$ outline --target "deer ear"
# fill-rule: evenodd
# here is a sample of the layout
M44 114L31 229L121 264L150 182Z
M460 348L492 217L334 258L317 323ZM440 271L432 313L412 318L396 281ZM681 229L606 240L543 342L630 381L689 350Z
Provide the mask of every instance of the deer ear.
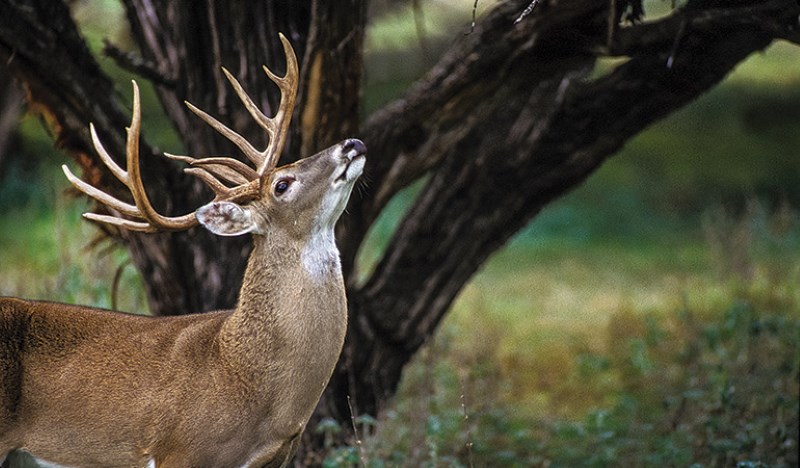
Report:
M234 236L256 231L258 230L249 207L244 207L232 202L221 201L210 203L198 209L196 215L199 222L206 228L213 233L223 236Z

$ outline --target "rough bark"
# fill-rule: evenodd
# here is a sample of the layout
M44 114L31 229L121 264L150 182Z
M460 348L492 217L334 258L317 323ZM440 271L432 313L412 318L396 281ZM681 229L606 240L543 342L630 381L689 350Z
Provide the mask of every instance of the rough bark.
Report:
M795 0L737 1L692 1L671 15L650 23L619 25L620 18L637 19L637 2L580 0L541 2L530 16L514 24L529 0L505 1L479 21L474 31L458 39L427 75L412 86L403 97L374 113L359 127L362 49L367 1L340 2L193 2L190 10L177 2L123 1L139 52L133 56L110 46L108 52L154 84L160 100L190 154L232 154L232 147L190 115L182 104L187 98L257 142L262 137L220 74L220 66L226 66L265 109L274 108L277 94L258 67L263 63L282 72L283 57L276 40L278 30L288 34L301 58L301 93L285 158L297 159L348 135L360 137L369 145L368 195L354 198L338 233L348 285L351 324L343 356L316 414L346 421L350 418L349 395L355 412L375 414L396 389L403 367L435 329L461 288L483 262L548 203L578 185L633 135L713 87L739 62L777 37L797 42L799 8ZM46 115L59 145L75 157L91 181L118 193L119 188L101 168L90 148L86 123L92 120L114 154L120 154L128 114L118 102L111 83L90 55L62 3L42 0L0 2L0 57L26 87L29 102ZM157 313L180 313L232 306L247 253L246 241L214 240L199 229L185 233L147 236L112 233L125 241L146 281L151 308ZM426 184L376 267L362 284L357 282L356 254L369 228L392 195L426 174ZM144 145L146 177L168 213L190 211L211 196ZM587 79L598 55L626 56L630 58L604 77ZM309 449L301 460L318 461Z
M12 79L7 74L3 73L0 76L0 180L4 177L8 162L8 155L12 147L14 146L17 123L23 109L23 98L22 91Z
M237 155L235 148L226 140L196 118L183 103L187 100L218 117L259 147L266 144L265 135L246 112L222 73L223 66L237 77L253 99L269 114L277 107L278 93L260 67L264 64L281 74L285 71L283 51L275 39L277 31L283 31L295 42L298 55L303 53L303 38L307 33L307 8L300 3L289 3L284 6L271 2L194 2L190 8L183 2L156 2L149 0L126 0L124 3L134 39L139 46L140 62L148 70L163 108L181 137L186 155ZM186 232L149 236L130 236L129 248L133 258L145 278L154 278L148 284L151 309L158 314L185 313L232 307L236 300L240 283L250 248L247 238L220 239L200 228ZM212 197L200 183L182 178L171 187L180 193L169 197L174 207L165 207L167 211L185 213L207 202ZM154 256L153 252L166 246L171 250L163 256Z
M354 133L357 128L362 66L361 62L366 3L360 0L344 2L252 2L243 0L194 2L191 9L179 2L155 2L151 0L124 0L134 37L140 48L143 60L159 79L153 80L162 105L173 122L189 155L236 155L235 148L189 112L183 102L187 100L216 115L258 146L267 145L265 135L248 114L222 74L222 66L232 72L267 114L272 114L278 103L277 89L260 69L263 63L281 75L285 70L283 50L276 38L281 31L290 39L301 62L299 103L282 161L287 162L309 155ZM151 288L161 288L161 295L174 293L171 283L182 287L181 297L197 297L197 302L177 307L165 307L162 300L150 304L157 312L182 313L232 307L235 303L241 279L250 247L247 238L219 239L200 229L171 235L171 244L181 251L167 257L188 261L176 273L185 280L155 281ZM130 247L140 271L147 271L152 264L151 248L139 236ZM201 186L194 182L187 189L190 195L182 212L188 211L208 200L209 196ZM200 267L203 275L192 274ZM201 295L192 295L190 291L202 291Z

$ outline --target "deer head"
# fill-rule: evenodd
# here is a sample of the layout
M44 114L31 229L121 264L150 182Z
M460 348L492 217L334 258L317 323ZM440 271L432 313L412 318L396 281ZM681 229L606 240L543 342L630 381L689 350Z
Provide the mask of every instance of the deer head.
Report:
M293 238L300 238L321 230L331 229L343 211L349 197L353 183L363 171L365 147L359 140L348 139L313 156L276 169L260 178L260 194L253 202L243 206L233 201L214 201L197 210L196 217L199 222L212 232L225 236L243 234L249 232L262 235L267 234L274 226L280 226Z
M287 39L281 33L280 37L287 59L287 73L281 78L263 66L266 75L280 88L281 100L275 117L267 117L246 93L238 81L223 67L223 72L252 117L268 133L269 141L264 150L258 150L243 137L210 115L187 102L189 109L237 146L254 167L230 157L210 157L198 158L165 154L169 158L190 164L186 172L199 178L213 190L216 196L212 202L189 214L174 217L161 215L153 208L142 182L139 164L139 141L141 122L139 87L133 80L133 107L131 124L127 130L126 156L127 166L124 170L112 159L100 141L93 124L89 126L94 148L112 174L130 189L134 204L127 203L84 182L73 174L66 165L62 166L65 175L77 189L108 207L115 215L85 213L85 218L130 230L147 232L184 230L200 224L216 234L227 236L250 233L263 235L272 229L284 229L294 239L327 228L331 228L344 209L355 181L363 171L366 149L360 140L350 139L292 164L275 168L285 143L298 85L297 59Z

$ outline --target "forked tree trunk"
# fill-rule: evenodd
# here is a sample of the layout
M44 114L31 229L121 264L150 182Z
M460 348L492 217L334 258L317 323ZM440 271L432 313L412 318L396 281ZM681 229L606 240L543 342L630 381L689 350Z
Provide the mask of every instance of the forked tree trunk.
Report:
M222 77L219 67L226 66L266 110L277 101L276 92L259 68L263 63L281 72L284 63L276 33L285 32L302 60L300 94L285 160L298 159L345 137L361 137L369 148L367 172L368 187L363 196L355 195L337 233L348 283L350 327L342 358L316 413L343 421L350 419L349 395L354 412L374 414L395 392L403 367L436 328L461 288L482 263L547 204L579 184L633 135L699 96L720 81L740 61L780 37L798 43L796 0L734 1L695 1L652 23L619 25L620 18L640 19L639 0L569 0L540 2L532 14L515 24L529 0L504 1L479 21L474 31L458 38L436 65L401 97L358 124L367 0L280 2L229 1L169 2L123 0L133 35L140 49L136 60L111 46L106 51L153 83L161 102L183 142L186 153L200 155L235 154L231 147L186 111L185 99L214 114L256 143L263 137ZM123 155L124 127L129 117L115 96L113 86L85 46L64 4L50 0L0 1L0 58L27 89L30 104L47 116L59 144L77 160L93 184L120 192L91 150L86 124L93 120L113 154ZM127 245L145 281L151 310L157 314L178 314L233 306L247 253L247 239L216 239L197 229L185 233L144 236L113 232ZM397 230L381 261L363 284L356 283L356 255L369 228L394 194L427 173L426 185ZM146 181L167 213L187 212L210 199L210 194L159 157L147 143L142 147ZM630 58L604 77L588 79L598 55ZM300 462L316 462L314 434L309 430Z

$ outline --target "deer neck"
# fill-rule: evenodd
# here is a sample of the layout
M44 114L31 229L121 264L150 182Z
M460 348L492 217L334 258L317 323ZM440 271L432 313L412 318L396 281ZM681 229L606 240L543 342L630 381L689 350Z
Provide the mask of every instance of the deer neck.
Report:
M336 247L332 229L322 229L301 240L294 239L280 233L271 233L267 236L255 236L254 247L245 273L237 307L227 320L220 333L220 345L223 353L256 379L262 375L274 375L274 369L287 369L283 373L292 378L296 386L299 378L309 385L320 385L320 392L326 383L338 358L344 339L347 317L345 294L338 251Z

